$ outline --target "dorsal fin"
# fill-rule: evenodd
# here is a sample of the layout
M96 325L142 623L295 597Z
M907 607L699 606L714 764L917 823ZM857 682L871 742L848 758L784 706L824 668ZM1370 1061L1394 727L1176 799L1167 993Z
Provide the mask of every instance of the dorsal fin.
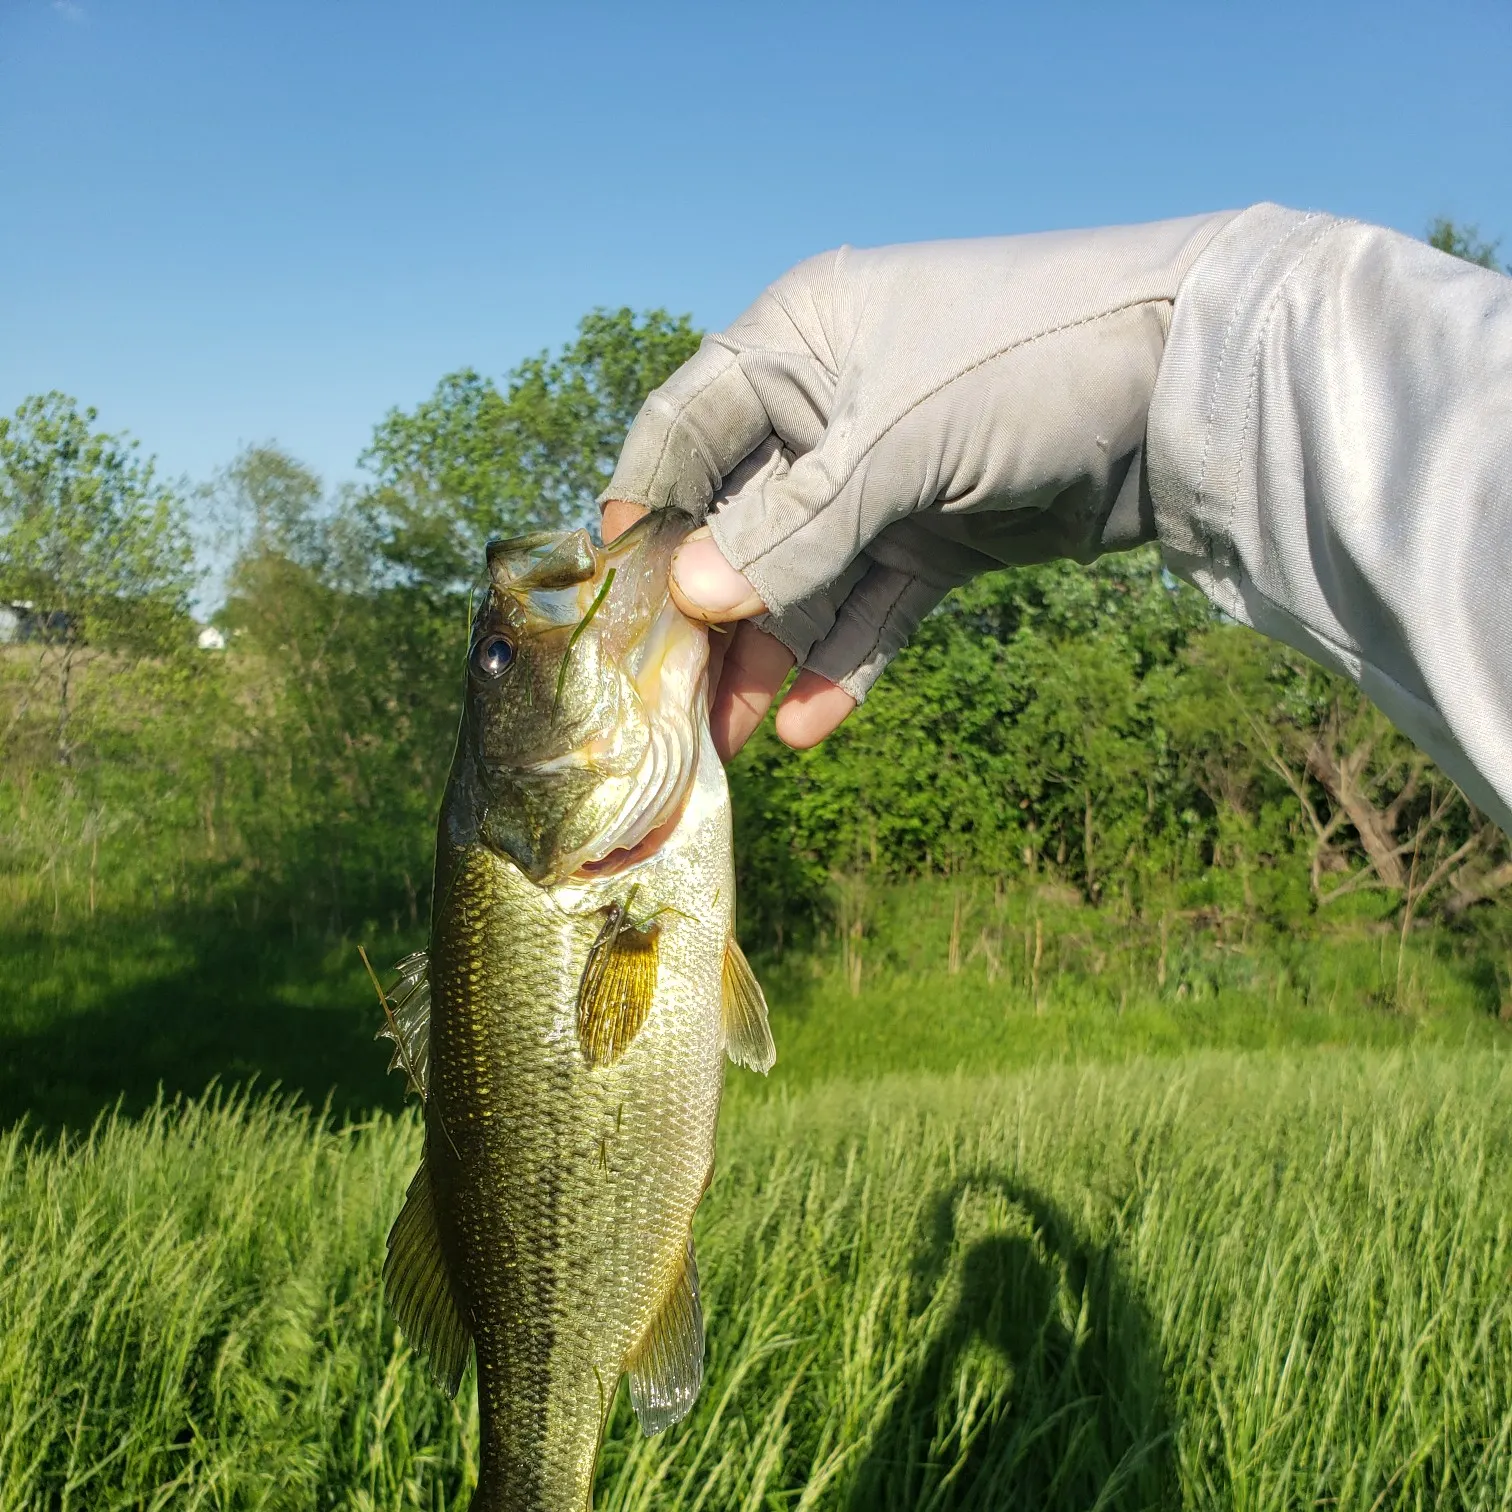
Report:
M631 1399L644 1433L649 1437L680 1421L692 1407L702 1386L704 1335L695 1253L689 1236L684 1263L660 1311L628 1363Z
M645 1022L652 1006L657 978L660 926L654 919L641 928L630 922L627 905L612 904L605 910L606 920L588 954L580 983L578 1002L578 1029L583 1055L591 1066L610 1065L619 1059Z
M767 1007L762 989L733 935L726 944L723 968L723 1019L727 1054L733 1062L764 1074L770 1071L776 1057L775 1047L769 1025Z
M403 1068L409 1090L417 1092L423 1101L428 1093L429 1037L431 998L428 977L428 956L421 950L400 961L395 969L400 973L400 981L392 993L383 996L386 1022L375 1037L392 1040L395 1046L388 1070Z
M404 1205L390 1232L383 1274L385 1298L411 1347L425 1355L436 1380L450 1396L455 1397L473 1340L454 1291L441 1246L428 1167L423 1159L408 1189Z

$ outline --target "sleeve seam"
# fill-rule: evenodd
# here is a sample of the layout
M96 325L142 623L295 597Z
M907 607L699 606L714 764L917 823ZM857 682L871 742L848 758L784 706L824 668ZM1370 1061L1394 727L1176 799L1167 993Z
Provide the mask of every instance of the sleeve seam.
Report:
M1232 545L1234 520L1237 514L1239 485L1252 428L1265 341L1279 311L1283 295L1296 275L1329 236L1351 223L1337 220L1328 220L1297 253L1291 265L1277 282L1254 334L1252 359L1248 379L1244 414L1234 461L1234 473L1227 516L1224 525L1224 536ZM1235 559L1242 582L1243 566Z
M1255 259L1242 286L1235 294L1224 329L1224 337L1213 377L1203 435L1203 449L1197 478L1192 491L1192 515L1194 520L1200 520L1216 423L1220 391L1244 301L1261 276L1273 254L1289 239L1318 217L1316 212L1310 212L1272 239ZM1217 568L1216 542L1213 531L1206 529L1203 533L1209 566Z

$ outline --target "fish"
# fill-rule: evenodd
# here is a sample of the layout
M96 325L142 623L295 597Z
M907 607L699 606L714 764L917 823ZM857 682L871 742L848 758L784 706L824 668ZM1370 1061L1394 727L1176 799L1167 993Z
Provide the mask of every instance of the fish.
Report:
M423 1106L424 1154L388 1238L383 1280L388 1308L441 1385L455 1397L470 1357L475 1360L481 1434L473 1512L588 1512L605 1425L623 1374L643 1432L656 1434L687 1415L702 1387L704 1327L691 1222L710 1183L726 1059L765 1074L776 1059L764 995L734 936L735 889L729 788L709 731L708 630L683 617L667 595L670 559L692 522L668 510L649 515L608 546L579 529L489 542L486 585L471 624L460 729L438 819L429 949L400 963L381 1032Z

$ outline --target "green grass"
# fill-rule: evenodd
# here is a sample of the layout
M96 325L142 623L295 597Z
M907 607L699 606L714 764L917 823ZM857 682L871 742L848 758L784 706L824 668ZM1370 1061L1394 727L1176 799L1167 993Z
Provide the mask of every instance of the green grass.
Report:
M1393 922L1369 914L1278 926L1209 911L1176 909L1139 919L1086 907L1050 889L995 894L990 885L936 883L874 890L852 888L845 906L860 935L847 928L813 952L786 959L757 958L780 1031L776 1085L804 1085L834 1077L860 1080L905 1070L945 1072L1013 1068L1053 1060L1086 1061L1186 1054L1199 1049L1272 1050L1309 1047L1461 1046L1497 1050L1512 1044L1503 1005L1512 997L1499 917L1472 933L1426 928L1402 940Z
M956 1508L1512 1508L1512 1076L1503 921L1400 935L1371 912L1292 929L1177 907L1138 920L1056 895L939 883L843 897L844 930L807 954L757 960L773 1000L780 1063L769 1082L732 1071L716 1178L696 1228L709 1324L708 1384L686 1425L646 1442L621 1396L604 1450L598 1506L615 1510ZM413 1111L399 1113L352 942L292 941L164 917L146 929L104 919L74 934L37 929L4 940L14 990L0 1010L0 1109L31 1120L0 1140L0 1509L465 1509L476 1415L440 1396L397 1338L378 1291L383 1241L419 1146ZM214 1072L303 1091L197 1097ZM410 941L367 930L381 960ZM123 1092L124 1111L81 1129ZM310 1111L331 1088L334 1119Z
M718 1175L697 1227L710 1329L708 1383L692 1418L662 1439L640 1439L621 1396L601 1466L601 1508L1082 1508L1505 1507L1512 1497L1512 1065L1472 1051L1191 1056L973 1078L894 1077L868 1085L834 1084L735 1108L722 1131ZM66 1150L13 1135L0 1156L0 1508L465 1507L473 1416L440 1398L398 1342L377 1296L382 1237L417 1146L410 1117L333 1133L297 1109L233 1099L110 1122Z
M812 951L777 957L760 938L746 941L773 1004L781 1051L771 1087L790 1088L836 1077L860 1079L902 1070L1009 1069L1052 1059L1117 1061L1131 1055L1180 1055L1194 1048L1266 1049L1323 1045L1501 1045L1512 1041L1501 1012L1512 1012L1512 912L1489 914L1471 930L1422 929L1402 943L1392 922L1368 914L1276 925L1209 907L1150 910L1141 918L1088 908L1050 888L995 894L990 884L936 882L874 889L848 884L842 913L862 934L821 940ZM356 1120L400 1107L400 1087L372 1042L379 1015L355 948L362 941L380 967L424 943L417 931L370 923L341 940L187 912L0 925L7 991L0 995L0 1127L25 1115L35 1126L85 1128L106 1108L140 1112L162 1091L195 1096L213 1079L280 1086Z

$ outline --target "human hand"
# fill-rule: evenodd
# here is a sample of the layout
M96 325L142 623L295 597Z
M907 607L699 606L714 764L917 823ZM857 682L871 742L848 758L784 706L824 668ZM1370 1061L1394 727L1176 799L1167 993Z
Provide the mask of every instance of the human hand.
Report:
M1139 467L1146 418L1177 291L1186 271L1231 216L1222 214L1152 225L827 253L791 270L648 398L629 435L605 498L605 534L615 533L648 507L676 506L708 522L674 559L672 593L684 612L713 624L741 621L725 653L713 709L716 742L728 757L756 726L796 659L804 666L778 713L777 733L794 746L815 744L847 716L931 608L955 585L996 566L1069 557L1081 560L1154 538Z
M712 541L700 530L678 554L679 577L671 579L672 596L686 615L710 623L711 732L721 760L729 761L760 723L795 662L793 651L752 622L729 623L730 615L708 607L712 603L750 604L752 614L763 608L744 579L730 568ZM802 671L780 706L776 720L779 737L800 750L817 743L856 708L856 701L826 678ZM612 499L603 506L602 533L605 542L612 541L648 511L642 506ZM692 599L682 584L691 583Z

